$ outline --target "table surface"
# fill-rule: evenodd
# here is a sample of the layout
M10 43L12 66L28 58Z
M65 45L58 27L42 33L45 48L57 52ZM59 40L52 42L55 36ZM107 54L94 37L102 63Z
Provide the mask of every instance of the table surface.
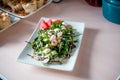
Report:
M21 20L21 21L14 25L10 28L1 33L0 34L0 72L8 78L8 80L115 80L120 73L120 25L112 23L105 19L102 14L102 8L100 7L93 7L89 5L83 0L63 0L61 3L57 4L52 3L43 9L31 16L27 18ZM21 52L25 46L26 45L25 41L27 41L31 35L34 30L37 23L41 17L55 18L59 18L65 20L76 21L85 23L85 30L82 43L76 63L73 71L69 72L70 71L62 71L50 69L48 69L31 65L20 63L16 61Z

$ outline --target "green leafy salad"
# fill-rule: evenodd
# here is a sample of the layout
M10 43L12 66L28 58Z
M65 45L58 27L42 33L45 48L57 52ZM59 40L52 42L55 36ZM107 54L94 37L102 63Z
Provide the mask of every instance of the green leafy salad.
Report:
M72 28L72 26L68 24L63 21L59 20L54 20L50 19L47 21L41 20L39 26L40 29L39 29L37 37L31 42L29 42L34 51L32 54L27 54L34 59L35 59L43 63L44 64L55 64L53 63L61 64L65 63L72 55L74 50L76 47L76 43L78 42L76 38L80 34L76 34L76 30Z

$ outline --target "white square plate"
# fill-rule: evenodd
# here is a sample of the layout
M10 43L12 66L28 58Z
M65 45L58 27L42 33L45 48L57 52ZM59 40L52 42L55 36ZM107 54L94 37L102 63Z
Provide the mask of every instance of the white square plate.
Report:
M63 21L66 23L72 25L70 26L74 26L72 27L77 30L77 33L78 31L81 35L78 37L79 41L78 41L76 49L72 56L71 55L70 59L68 59L67 63L61 64L53 64L46 66L42 64L44 63L41 63L41 62L31 58L26 54L30 54L33 53L33 49L31 48L29 44L27 44L21 53L17 60L17 61L33 65L37 66L41 66L42 67L55 69L59 70L68 71L72 71L74 67L77 57L78 56L80 47L82 40L84 30L85 26L84 28L84 23L77 22L67 21ZM33 41L37 36L38 29L39 29L38 25L37 25L35 30L30 38L29 42ZM40 21L42 19L43 20L47 20L50 18L41 18Z
M7 78L0 73L0 80L7 80Z
M116 80L120 80L120 75L119 75Z

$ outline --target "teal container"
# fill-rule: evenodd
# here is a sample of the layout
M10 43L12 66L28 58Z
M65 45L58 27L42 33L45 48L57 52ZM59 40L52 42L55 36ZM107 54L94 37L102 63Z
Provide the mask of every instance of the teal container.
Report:
M108 20L114 23L119 24L120 24L120 0L102 0L102 6L103 16Z

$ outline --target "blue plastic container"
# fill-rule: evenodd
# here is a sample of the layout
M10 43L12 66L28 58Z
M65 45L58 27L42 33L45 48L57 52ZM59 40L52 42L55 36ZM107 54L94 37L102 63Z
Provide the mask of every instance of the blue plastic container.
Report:
M120 0L102 0L102 4L103 16L108 20L114 23L120 24Z

